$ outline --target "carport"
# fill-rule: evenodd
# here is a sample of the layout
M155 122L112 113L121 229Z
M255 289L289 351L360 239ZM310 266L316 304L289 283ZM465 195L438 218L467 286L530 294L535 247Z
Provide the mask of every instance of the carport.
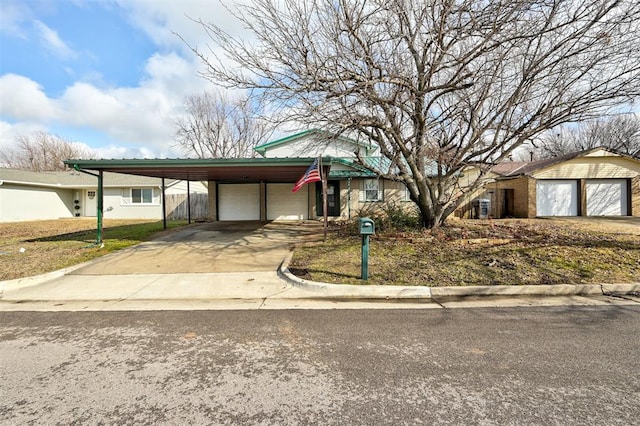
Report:
M226 184L254 184L265 185L270 183L274 184L295 183L304 173L316 158L295 158L212 159L130 159L66 160L65 164L75 170L95 176L97 180L97 229L96 244L102 243L103 210L104 201L103 188L103 172L109 172L160 178L162 182L162 206L164 227L166 228L165 179L171 179L189 181L205 181ZM326 182L333 159L329 157L322 157L321 162L321 172L324 204L325 232L327 219L326 208ZM190 205L189 186L187 189L188 201Z

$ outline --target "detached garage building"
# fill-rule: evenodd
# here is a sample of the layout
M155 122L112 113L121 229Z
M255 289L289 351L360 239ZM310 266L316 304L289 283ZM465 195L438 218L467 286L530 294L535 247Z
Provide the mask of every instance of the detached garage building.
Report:
M640 216L640 159L615 153L603 148L596 148L559 157L526 163L512 162L498 164L492 168L493 181L485 186L484 191L479 197L490 199L492 216L496 218L511 217L523 217L527 218L551 216Z

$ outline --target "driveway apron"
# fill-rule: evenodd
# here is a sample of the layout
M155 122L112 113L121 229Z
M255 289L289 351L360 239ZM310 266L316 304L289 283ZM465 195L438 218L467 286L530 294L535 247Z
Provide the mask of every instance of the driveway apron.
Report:
M166 274L275 271L294 244L310 239L317 238L320 229L317 223L261 222L213 222L194 226L167 233L153 240L103 257L71 273L79 275Z

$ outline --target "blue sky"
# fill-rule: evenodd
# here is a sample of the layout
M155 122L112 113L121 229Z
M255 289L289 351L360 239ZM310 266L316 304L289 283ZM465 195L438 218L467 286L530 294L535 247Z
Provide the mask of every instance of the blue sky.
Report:
M47 131L71 141L83 143L95 149L102 158L143 157L175 157L181 154L173 146L173 123L180 114L184 114L182 103L185 96L212 88L210 84L196 74L203 67L186 46L174 33L178 33L195 46L203 46L207 40L201 28L187 17L218 23L234 34L240 33L224 8L215 0L0 0L0 149L15 142L15 137L37 131Z

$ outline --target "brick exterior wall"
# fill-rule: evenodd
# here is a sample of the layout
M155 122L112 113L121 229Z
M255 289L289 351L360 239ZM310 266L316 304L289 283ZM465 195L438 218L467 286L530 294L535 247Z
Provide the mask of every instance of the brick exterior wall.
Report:
M519 218L528 218L535 217L536 208L535 205L536 196L535 189L535 180L528 177L517 178L493 182L486 185L482 190L471 196L469 200L456 210L455 216L459 217L470 218L472 215L472 201L476 199L489 199L491 202L490 216L494 218L502 218L508 216ZM506 194L506 190L513 190L513 198L512 215L504 214L504 206Z
M640 176L637 176L631 179L631 194L632 212L632 216L640 217Z

